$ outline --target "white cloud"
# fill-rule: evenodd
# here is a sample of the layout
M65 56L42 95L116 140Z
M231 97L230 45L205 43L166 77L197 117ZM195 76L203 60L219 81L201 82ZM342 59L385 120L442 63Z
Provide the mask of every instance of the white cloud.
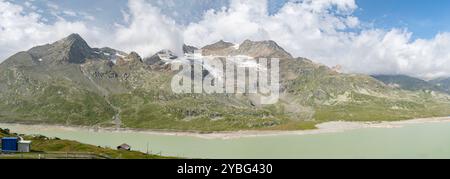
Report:
M84 12L80 12L79 14L85 19L87 20L94 21L96 19L92 14Z
M131 51L135 51L144 56L149 56L163 49L170 49L180 54L182 50L183 41L182 34L175 21L161 14L161 10L153 6L143 0L131 0L128 2L129 10L129 14L125 14L124 16L129 23L128 25L119 25L115 31L113 39L111 42L114 47L130 52Z
M77 17L77 13L73 11L69 10L65 10L62 12L66 15L75 17L76 15Z
M98 34L100 34L98 30L94 28L90 28L82 22L69 22L62 19L57 20L54 24L47 24L43 22L45 20L38 13L26 13L23 7L3 0L0 0L0 59L4 60L8 57L19 51L27 50L33 46L45 44L58 40L72 33L78 33L92 40L91 42L95 44Z
M353 16L353 11L358 8L354 0L306 0L287 3L279 12L273 15L269 15L264 7L268 5L266 1L256 0L233 0L229 8L218 11L210 11L205 14L202 21L187 26L184 32L186 42L198 46L202 46L222 39L236 43L239 43L246 39L260 40L273 39L296 56L306 57L329 66L342 65L347 72L371 74L404 74L427 79L442 76L450 76L450 33L440 33L433 39L420 39L412 41L411 33L406 30L398 29L387 30L370 28L365 28L357 17Z
M73 11L63 10L55 4L50 3L46 4L54 11L53 14L57 18L55 23L49 24L46 23L46 18L35 12L27 13L21 5L15 4L2 0L0 0L0 59L4 60L8 57L19 51L27 50L33 46L45 44L53 42L65 37L72 33L78 33L86 39L90 45L98 47L109 46L129 52L135 51L144 56L150 56L162 49L172 49L180 54L183 43L182 34L177 25L173 20L162 15L159 9L150 5L143 0L137 0L129 1L129 25L120 25L113 29L101 29L91 25L81 20L96 20L90 14L84 13L77 13ZM70 16L76 16L80 15L84 18L77 21L69 21L58 15L63 14Z
M231 0L229 6L219 9L207 11L199 21L184 25L178 24L159 9L156 4L143 0L129 0L128 7L123 12L125 24L120 24L107 29L101 29L88 22L97 20L90 14L77 14L85 17L77 21L69 21L57 15L63 13L63 9L53 3L47 3L51 10L55 12L57 18L56 22L50 24L40 15L38 11L29 13L23 9L32 5L28 3L23 7L19 5L0 0L0 58L4 59L17 51L24 50L36 45L53 42L71 33L79 33L93 46L108 46L129 52L136 51L143 56L149 56L162 49L171 49L180 53L183 42L201 47L219 40L223 40L239 43L246 39L259 40L274 40L291 53L296 56L306 57L329 66L341 65L346 72L372 74L405 74L428 79L443 76L450 76L450 33L441 33L430 39L421 39L413 40L411 32L405 29L392 29L388 30L366 27L353 13L358 7L354 0L293 0L283 6L277 13L270 15L267 10L267 0ZM162 7L176 5L169 4ZM213 7L210 3L207 7Z
M47 5L48 7L54 10L59 10L60 8L57 4L50 2L48 2Z

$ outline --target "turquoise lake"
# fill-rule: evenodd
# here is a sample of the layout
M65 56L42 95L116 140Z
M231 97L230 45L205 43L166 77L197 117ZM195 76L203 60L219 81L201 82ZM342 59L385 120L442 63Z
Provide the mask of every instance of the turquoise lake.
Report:
M0 128L8 128L17 133L30 134L39 134L47 136L73 140L95 145L114 147L124 143L131 145L134 150L147 151L147 146L150 153L160 153L164 155L192 158L236 158L251 159L255 158L276 159L298 159L321 158L423 158L450 158L450 123L425 123L406 125L401 128L370 128L351 130L338 133L330 133L303 135L287 135L241 138L237 139L207 139L184 136L172 136L148 134L144 133L98 132L83 130L43 129L30 126L1 124Z

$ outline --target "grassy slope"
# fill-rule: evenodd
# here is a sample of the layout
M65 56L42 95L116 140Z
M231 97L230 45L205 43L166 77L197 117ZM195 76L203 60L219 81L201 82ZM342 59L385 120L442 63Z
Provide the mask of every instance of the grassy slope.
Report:
M104 97L89 89L86 84L79 80L71 80L59 74L52 76L49 72L33 71L27 67L7 69L0 68L0 80L2 92L0 94L0 120L4 122L39 123L78 125L85 125L89 126L109 120L114 116L114 111L107 103L104 99ZM67 67L66 71L77 71L76 67Z
M448 95L435 93L427 91L404 91L391 88L382 84L369 76L339 74L329 70L326 67L315 64L307 60L303 60L299 63L288 62L283 68L288 69L283 75L288 76L293 76L292 72L301 77L284 82L289 92L300 98L304 105L314 106L315 113L313 117L314 121L319 123L321 122L341 120L348 121L386 121L401 120L426 117L447 116L450 114L450 101ZM296 71L295 69L302 69Z
M272 129L285 129L289 128L294 130L311 129L315 128L310 122L298 121L294 122L284 115L282 110L274 106L269 106L262 108L254 109L244 106L232 106L224 104L227 99L216 100L221 97L211 97L181 96L168 100L143 100L146 99L153 99L154 97L147 93L139 93L141 94L116 95L112 101L122 109L121 118L125 126L129 128L155 129L162 130L166 129L188 131L200 131L204 132L221 131L247 130ZM136 97L141 96L142 98Z
M61 152L62 158L64 158L64 153L91 153L96 155L105 156L109 158L118 159L167 159L172 157L164 157L156 155L147 155L147 154L135 151L122 151L106 148L80 143L75 141L56 139L50 139L46 137L42 136L24 136L25 140L32 140L32 153L44 153ZM0 137L11 136L17 136L17 134L10 134L5 132L4 130L0 129Z
M43 74L42 72L28 73L27 69L3 70L0 80L4 90L0 95L0 121L5 122L40 123L89 126L97 125L106 126L112 126L112 119L116 111L110 106L109 102L120 109L120 115L123 126L128 128L209 132L214 131L258 130L291 130L314 129L314 125L321 122L338 120L361 121L399 120L423 117L446 116L450 115L450 106L448 96L440 99L424 92L404 92L389 88L372 78L362 75L348 75L335 73L325 66L321 66L307 60L296 59L281 63L283 84L287 95L285 101L291 99L296 102L285 104L279 104L260 108L252 106L246 97L228 97L221 95L180 95L172 94L170 87L171 74L158 71L150 71L142 69L132 71L128 80L104 78L94 79L99 85L106 89L115 89L120 92L112 93L108 97L100 93L87 78L81 75L78 68L73 67L61 70L65 72L69 70L74 77L67 79L62 73L57 77L48 78L44 77L34 78L33 74ZM120 74L129 73L129 66L113 69ZM346 93L350 94L344 100L340 99ZM311 111L296 110L304 107ZM295 111L296 115L290 115L288 111ZM106 68L105 73L112 69ZM117 90L120 86L124 89Z
M330 106L323 106L316 109L315 120L322 122L339 120L352 121L389 121L404 120L418 118L438 117L447 116L450 114L450 104L440 103L434 103L432 102L423 104L405 101L393 101L386 99L375 99L369 102L365 102L350 104L346 104Z

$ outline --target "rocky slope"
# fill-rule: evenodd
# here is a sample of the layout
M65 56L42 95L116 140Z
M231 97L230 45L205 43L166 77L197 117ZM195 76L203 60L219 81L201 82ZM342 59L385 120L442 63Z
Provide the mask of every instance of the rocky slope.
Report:
M450 94L450 78L442 78L440 79L432 80L431 83L437 86L442 89L446 92Z
M74 34L55 43L33 48L25 52L20 52L5 60L0 66L0 122L47 123L54 124L136 128L192 131L214 131L252 129L312 129L316 123L334 120L356 120L360 121L397 120L419 117L445 116L450 114L450 97L446 94L429 91L407 91L391 87L369 76L339 73L327 67L303 58L294 58L273 41L252 42L248 40L239 45L221 41L201 48L204 58L218 58L223 60L224 56L246 56L250 58L246 63L258 57L273 58L280 58L281 84L281 100L275 105L259 105L254 95L246 94L235 95L227 94L174 94L170 88L171 80L175 73L169 69L173 61L181 58L166 50L160 52L151 57L142 59L136 52L128 54L109 48L92 48L78 35ZM183 50L188 53L197 49L186 45ZM214 70L206 69L205 75Z
M220 41L211 45L208 45L202 48L203 55L208 56L232 56L243 55L258 58L263 57L261 58L267 57L285 59L294 58L274 41L264 41L256 42L247 40L242 43L243 44L237 45L228 42Z

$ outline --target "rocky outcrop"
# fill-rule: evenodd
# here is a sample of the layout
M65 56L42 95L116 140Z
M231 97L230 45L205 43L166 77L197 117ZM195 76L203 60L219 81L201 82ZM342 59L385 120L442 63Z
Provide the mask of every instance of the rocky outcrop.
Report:
M257 58L261 57L266 58L270 57L271 58L289 59L293 58L292 55L287 52L276 43L277 42L271 41L256 41L246 40L241 44L237 50L232 53L235 55L245 55Z
M202 54L205 56L226 56L231 55L236 49L233 47L236 46L232 43L221 40L221 41L215 43L210 45L208 45L202 48Z
M282 48L274 41L255 41L247 40L242 43L243 44L237 45L228 42L220 41L214 44L206 46L202 48L203 52L203 55L208 56L234 56L243 55L252 57L257 58L273 58L288 59L293 58L292 55L287 52Z
M65 63L82 64L88 59L92 58L96 58L96 54L95 54L93 49L88 45L86 41L77 34L71 34L71 35L63 39L52 44L50 44L33 48L28 51L34 58L45 63Z
M186 54L193 54L196 50L200 50L196 47L187 45L183 45L183 53Z

